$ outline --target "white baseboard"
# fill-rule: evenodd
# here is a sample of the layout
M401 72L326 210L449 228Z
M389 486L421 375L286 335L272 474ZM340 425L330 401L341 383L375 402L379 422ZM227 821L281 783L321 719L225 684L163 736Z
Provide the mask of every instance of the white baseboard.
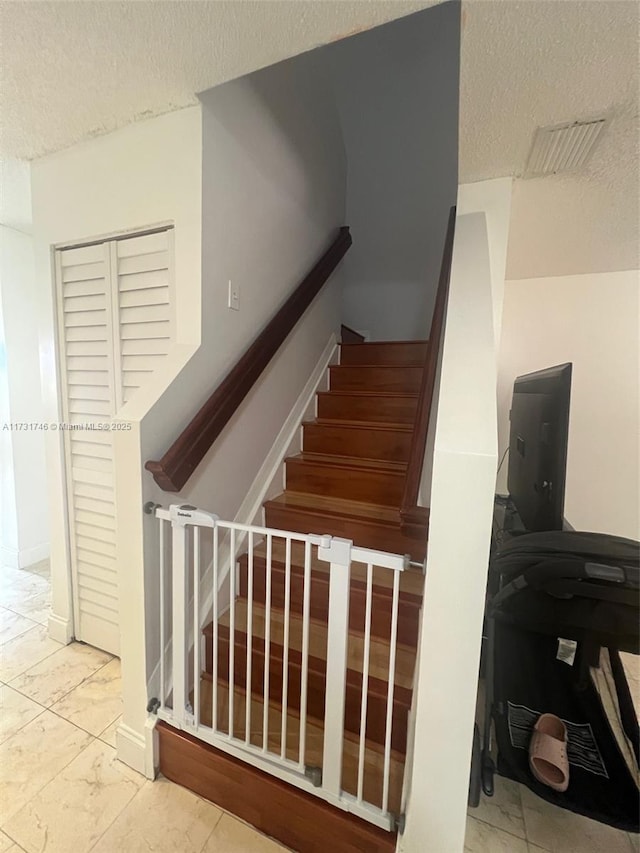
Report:
M71 620L56 615L51 613L48 618L48 634L51 639L66 645L70 643L73 638L73 628Z
M236 523L251 524L260 511L270 487L300 427L308 408L314 401L318 388L326 373L337 346L337 336L332 334L317 364L285 421L273 445L252 484L234 519Z
M7 568L17 569L19 566L19 550L4 546L0 550L0 565Z
M5 546L0 549L0 564L8 568L23 569L49 558L50 554L50 548L49 543L45 543L30 548L22 549L9 548Z
M47 542L36 546L19 551L19 568L27 568L30 566L47 559L50 557L50 544Z
M157 733L155 729L156 719L149 717L145 724L144 730L141 734L122 722L116 729L116 746L118 759L147 778L152 780L157 776L158 760Z

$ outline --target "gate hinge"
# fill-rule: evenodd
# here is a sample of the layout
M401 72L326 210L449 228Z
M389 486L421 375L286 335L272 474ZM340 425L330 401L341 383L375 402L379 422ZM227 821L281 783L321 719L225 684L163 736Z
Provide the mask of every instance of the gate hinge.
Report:
M158 709L159 709L161 704L158 698L153 697L148 701L146 709L148 713L157 714Z
M322 784L322 768L317 766L305 766L304 776L312 782L314 787L320 787Z

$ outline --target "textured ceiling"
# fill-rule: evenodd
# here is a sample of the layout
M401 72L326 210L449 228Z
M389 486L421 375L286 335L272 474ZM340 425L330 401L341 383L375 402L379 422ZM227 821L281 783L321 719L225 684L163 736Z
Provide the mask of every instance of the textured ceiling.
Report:
M636 2L474 2L466 3L461 57L460 182L522 174L536 127L607 115L609 121L591 157L579 173L514 181L507 271L507 278L539 277L638 268L640 175L638 171L640 127L638 117L638 15L640 7Z
M131 122L196 103L194 93L340 37L433 5L435 0L375 2L318 2L298 0L268 2L201 0L194 2L137 1L9 2L0 2L0 59L3 67L0 91L0 156L31 159L69 146L82 139L114 130Z
M581 173L515 181L507 276L517 278L638 268L638 2L530 0L471 0L465 2L461 65L460 182L521 174L536 126L606 115L610 120L593 155ZM168 2L157 0L32 2L0 0L0 157L32 159L136 121L197 102L194 93L327 42L429 6L438 0L289 0Z

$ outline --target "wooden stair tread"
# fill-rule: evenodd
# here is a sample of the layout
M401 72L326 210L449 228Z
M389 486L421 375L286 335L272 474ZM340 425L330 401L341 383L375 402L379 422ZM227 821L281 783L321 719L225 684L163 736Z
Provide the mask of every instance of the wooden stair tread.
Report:
M375 371L396 371L403 372L407 370L416 371L421 371L423 366L416 364L411 364L407 365L401 364L330 364L330 370L341 371L341 370L370 372ZM402 391L398 393L405 395L414 394L416 395L420 392L408 392Z
M370 642L369 676L386 683L388 676L389 650L389 642L372 636ZM413 682L413 670L415 658L415 650L398 644L396 654L395 685L411 691ZM327 629L326 623L310 619L309 642L309 655L321 661L326 661ZM363 665L364 638L362 634L349 630L347 669L354 673L362 673ZM270 632L270 643L276 646L284 647L285 613L271 607ZM301 653L303 634L303 619L292 613L289 619L289 649ZM266 608L262 605L254 601L252 611L252 635L254 639L265 640ZM246 635L248 624L248 602L244 599L237 598L235 610L235 631ZM230 630L230 609L218 621L219 626L223 626ZM212 624L206 625L205 634L210 635L212 631Z
M311 421L304 421L302 426L309 425L323 425L333 427L338 427L348 429L361 429L402 432L413 433L413 425L409 423L380 422L372 421L365 421L322 418L317 418Z
M351 342L341 343L341 346L370 347L398 346L426 345L428 344L428 339L410 339L408 340L390 340Z
M332 390L318 391L318 395L347 396L366 397L387 398L406 398L418 400L418 392L385 390L378 390L374 389L368 390L346 389L330 389ZM343 365L344 367L353 368L357 366L351 365ZM378 365L372 366L379 370ZM331 365L338 368L341 365Z
M400 574L400 592L413 597L417 602L422 600L424 584L424 577L423 572L415 568L410 567ZM373 584L375 588L391 590L393 586L393 572L389 570L373 568ZM286 546L283 538L272 539L272 563L284 567L286 556ZM303 570L305 549L303 543L293 541L291 545L291 565ZM316 548L312 548L311 553L310 567L312 572L330 574L330 564L318 558ZM365 563L351 562L351 580L362 584L366 583L367 575L367 567ZM254 557L266 559L267 551L267 544L265 539L254 548Z
M407 463L389 460L333 455L304 451L288 458L290 459L344 469L368 470L402 474L406 473Z
M400 516L398 508L384 506L338 498L327 497L320 495L312 495L290 491L286 491L265 503L265 507L269 505L276 505L316 515L320 513L329 516L337 516L343 518L365 519L379 524L397 527L400 523Z

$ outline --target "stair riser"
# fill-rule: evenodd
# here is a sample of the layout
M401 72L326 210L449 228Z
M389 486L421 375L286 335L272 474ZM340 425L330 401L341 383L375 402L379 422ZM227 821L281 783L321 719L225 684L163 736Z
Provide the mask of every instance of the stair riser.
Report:
M420 606L418 601L400 593L399 600L397 642L415 648L417 643ZM373 586L371 632L372 636L386 641L390 639L392 607L391 593ZM310 618L326 623L328 618L329 574L311 572ZM352 581L350 590L349 613L349 628L355 632L363 632L366 601L366 585ZM303 606L304 580L303 569L292 565L290 588L291 614L302 616ZM285 598L285 571L283 566L273 564L271 575L271 606L283 611ZM263 558L254 558L253 587L253 601L263 605L266 603L266 564ZM245 555L240 562L240 596L245 599L248 595L248 563Z
M329 420L371 421L381 423L405 423L411 426L415 419L418 399L414 396L393 396L375 395L367 396L343 394L333 394L329 392L319 392L317 396L317 414L318 418Z
M315 423L303 425L303 451L332 455L389 461L406 462L409 458L411 443L411 431L395 431L391 429L372 429Z
M422 377L422 367L388 367L382 366L375 369L357 366L330 366L330 389L335 390L354 390L378 392L392 392L418 394Z
M265 506L265 520L266 526L294 532L326 534L350 539L358 546L402 554L410 554L412 560L423 562L426 552L426 540L408 538L398 528L376 524L374 521L356 521L351 518L344 518L325 515L321 511L317 513L303 512L271 503Z
M383 471L369 471L353 468L324 465L294 458L286 460L286 488L291 491L315 494L388 506L399 506L403 495L405 475Z
M330 806L322 800L261 771L161 722L158 726L160 769L165 777L191 790L251 824L266 835L275 838L288 848L303 853L363 853L393 853L396 848L396 835L382 830L338 808ZM273 847L270 842L265 841L266 846Z
M423 366L426 356L427 342L394 342L392 343L379 343L349 344L341 346L340 365L386 365L409 366Z
M326 687L325 662L310 656L307 685L307 714L321 724L324 719ZM372 678L367 700L367 716L366 731L368 740L384 746L386 713L386 686L378 682L378 691L371 690ZM350 671L347 681L345 700L345 730L353 734L359 734L362 690L361 674ZM401 691L396 688L396 698L394 702L392 732L392 748L400 754L405 754L409 703L398 701L397 696ZM301 654L294 650L289 651L287 706L290 711L299 712L301 689ZM271 643L269 674L269 701L282 704L283 668L283 648ZM265 660L263 640L254 637L252 647L251 693L258 698L263 697ZM234 647L234 686L246 690L247 639L245 633L237 631ZM226 626L220 626L218 645L218 680L227 686L230 682L229 669L229 641ZM206 647L206 671L213 675L213 647L207 636ZM409 691L402 691L405 696Z
M382 394L361 395L357 394L333 394L329 391L320 391L317 396L318 406L318 417L324 420L353 421L372 421L376 423L406 424L411 426L415 420L418 404L417 397L409 395L405 396L386 396Z

